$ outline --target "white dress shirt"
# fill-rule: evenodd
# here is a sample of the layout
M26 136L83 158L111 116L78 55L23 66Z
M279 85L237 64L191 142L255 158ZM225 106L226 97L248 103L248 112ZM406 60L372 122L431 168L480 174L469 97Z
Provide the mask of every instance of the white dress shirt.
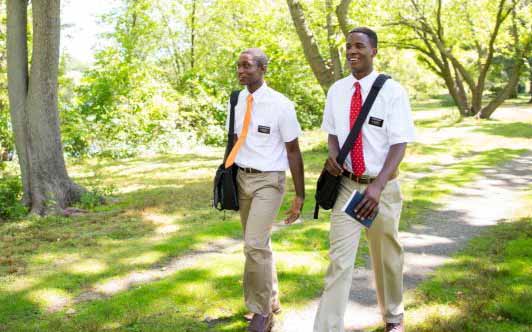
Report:
M396 81L388 79L380 91L362 127L362 136L364 160L366 168L364 175L377 176L382 168L391 145L402 143L411 142L415 140L414 126L407 94L403 87ZM358 81L352 74L334 83L329 89L321 128L329 134L337 136L341 149L350 131L350 113L351 99L355 90L354 83L360 82L362 92L362 103L366 100L372 85L379 74L374 71ZM350 153L346 159L347 169L352 172Z
M284 171L289 168L285 143L292 141L300 136L301 129L297 119L294 104L282 94L270 88L264 82L263 85L253 93L252 115L247 137L236 157L235 162L239 167L248 167L263 171ZM242 130L244 117L246 110L246 100L250 91L246 88L240 92L237 104L235 108L235 132L239 137ZM229 106L226 124L228 129L229 120Z

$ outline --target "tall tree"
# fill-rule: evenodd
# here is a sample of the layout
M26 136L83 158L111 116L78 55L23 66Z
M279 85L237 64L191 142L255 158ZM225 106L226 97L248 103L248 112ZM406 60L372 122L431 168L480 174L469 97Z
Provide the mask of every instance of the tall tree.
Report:
M335 81L343 76L343 66L339 54L340 53L335 41L338 27L346 38L349 30L347 16L349 6L352 0L343 0L336 7L333 14L333 0L326 0L326 16L327 38L329 54L329 61L322 55L315 36L308 23L301 3L297 0L287 0L287 2L293 23L302 45L304 54L315 76L323 90L326 91ZM335 23L335 17L338 23Z
M495 110L515 89L524 66L524 58L530 52L532 45L532 35L530 22L516 14L519 9L526 14L526 1L514 0L483 1L436 1L412 0L396 9L397 16L390 25L396 28L395 46L417 51L422 62L443 79L462 116L475 116L488 119ZM486 104L482 104L485 97L486 80L496 54L507 53L512 60L511 74L504 87Z
M29 69L27 20L28 16L28 0L7 0L7 62L9 99L12 123L24 190L23 202L29 207L31 212L41 215L54 210L58 212L80 199L84 189L70 180L66 169L59 127L57 97L60 29L60 0L32 0L33 17L32 22L33 31L31 69Z

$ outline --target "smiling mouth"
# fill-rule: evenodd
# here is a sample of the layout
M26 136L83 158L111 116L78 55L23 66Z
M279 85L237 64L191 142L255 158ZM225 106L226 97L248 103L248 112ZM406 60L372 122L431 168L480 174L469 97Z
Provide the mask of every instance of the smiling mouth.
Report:
M353 58L349 58L348 61L352 63L356 63L360 62L360 58L356 57L351 57Z

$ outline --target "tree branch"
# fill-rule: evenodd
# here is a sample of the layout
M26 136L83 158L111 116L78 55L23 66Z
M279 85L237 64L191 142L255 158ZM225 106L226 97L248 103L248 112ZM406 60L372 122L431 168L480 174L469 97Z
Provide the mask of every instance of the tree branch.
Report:
M335 80L333 74L321 55L317 44L315 38L306 21L302 7L298 0L287 0L288 7L297 33L302 44L305 56L314 74L325 93Z
M353 0L342 0L338 6L336 8L336 16L337 16L340 28L346 39L348 35L348 34L350 30L349 25L347 21L347 17L349 6L352 1Z

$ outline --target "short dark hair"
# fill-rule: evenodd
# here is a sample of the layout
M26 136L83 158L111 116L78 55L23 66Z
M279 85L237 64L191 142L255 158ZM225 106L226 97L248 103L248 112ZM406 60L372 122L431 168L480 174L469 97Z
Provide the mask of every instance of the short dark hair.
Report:
M259 48L249 48L242 52L242 54L250 54L253 58L253 59L257 64L257 65L261 66L265 68L267 67L269 61L267 57L263 51Z
M376 32L369 28L365 27L359 27L352 29L349 33L349 34L354 33L361 33L367 35L367 36L369 39L370 43L373 48L377 48L378 42L378 38Z

